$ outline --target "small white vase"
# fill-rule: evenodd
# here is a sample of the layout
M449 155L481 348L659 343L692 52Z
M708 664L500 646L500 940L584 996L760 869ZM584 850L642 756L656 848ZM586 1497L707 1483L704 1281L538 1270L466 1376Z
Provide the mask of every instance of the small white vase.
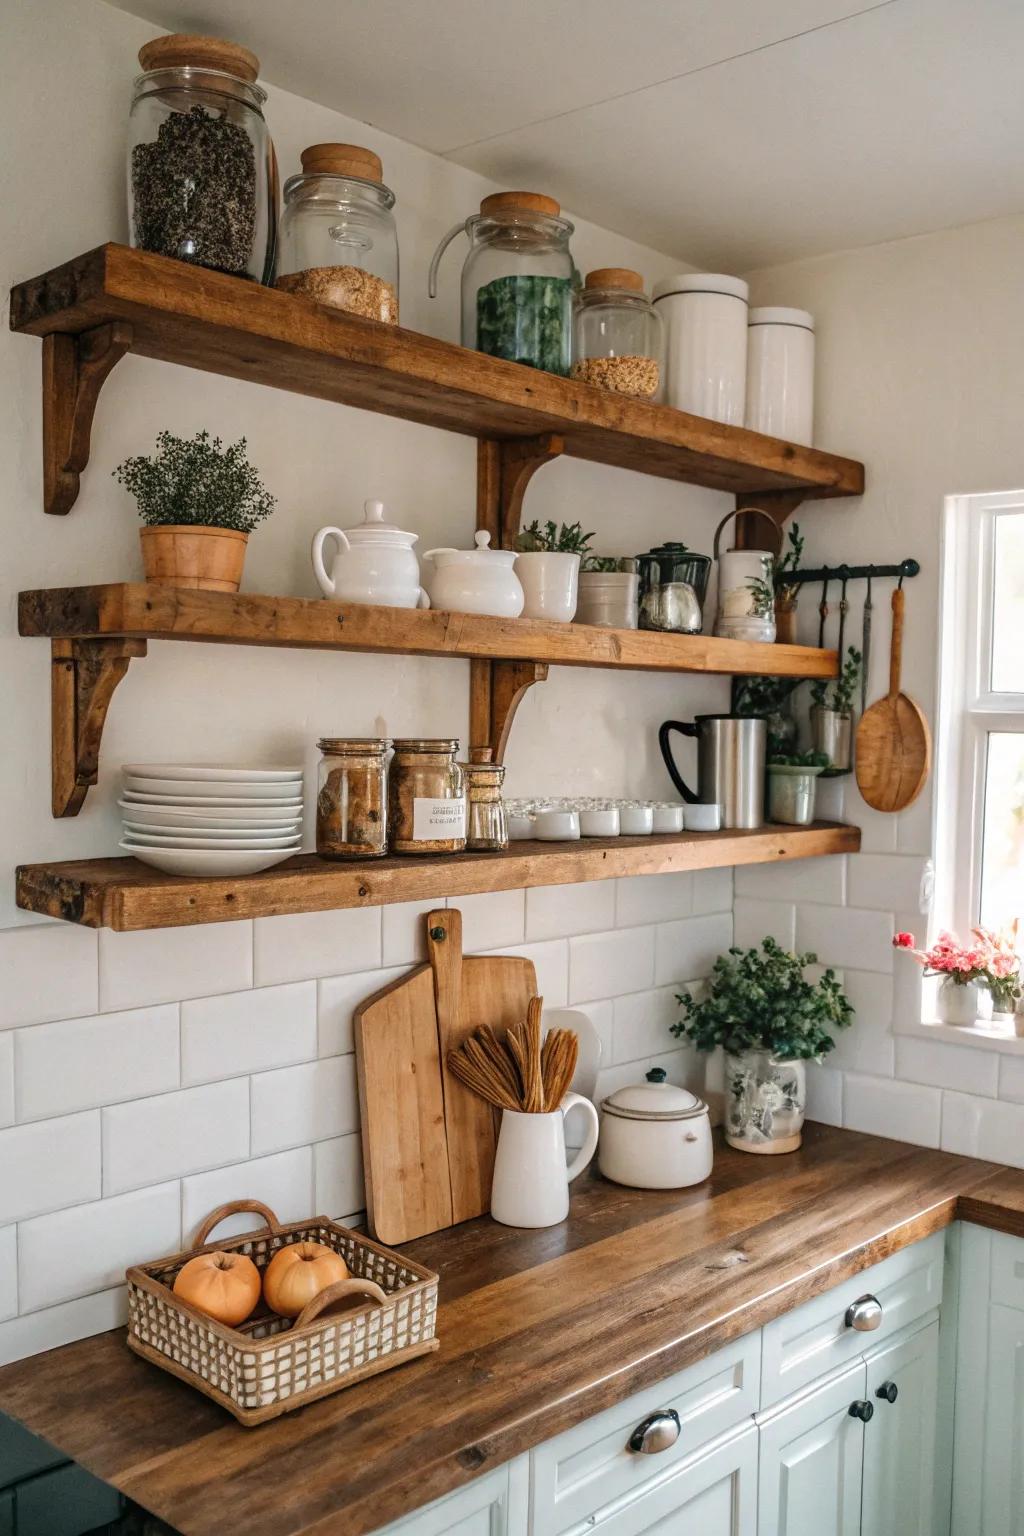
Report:
M515 573L521 583L525 597L524 618L569 622L575 617L578 600L578 583L581 559L580 555L560 552L532 551L516 555Z
M568 1092L558 1110L549 1113L503 1112L495 1159L491 1203L491 1217L505 1225L524 1228L542 1228L564 1221L569 1211L569 1184L583 1172L595 1152L598 1138L598 1115L593 1103L576 1093ZM573 1107L581 1107L588 1122L584 1144L567 1167L563 1117Z
M738 1055L724 1054L726 1116L725 1137L728 1145L745 1151L762 1154L785 1154L800 1148L806 1101L806 1064L801 1060L777 1060L769 1051L751 1050Z
M979 987L976 982L958 983L948 976L940 982L937 995L937 1007L940 1021L949 1025L962 1027L971 1026L977 1022L980 1009Z

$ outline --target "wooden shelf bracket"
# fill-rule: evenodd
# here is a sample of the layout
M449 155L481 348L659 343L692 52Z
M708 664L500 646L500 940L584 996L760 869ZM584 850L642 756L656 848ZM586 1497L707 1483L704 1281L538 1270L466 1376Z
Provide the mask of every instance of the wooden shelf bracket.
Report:
M765 547L766 529L763 519L745 514L743 509L755 508L766 513L776 524L781 544L784 525L787 520L812 493L800 490L774 492L748 493L736 498L737 509L740 513L736 520L736 549L757 549Z
M96 784L100 743L110 701L132 658L147 655L146 639L119 638L86 638L78 639L54 639L51 643L51 747L52 813L55 819L78 815L89 788Z
M43 337L42 383L44 496L44 510L51 515L66 515L77 500L81 475L89 460L92 423L99 393L110 371L132 346L132 327L117 320L77 334L55 333Z

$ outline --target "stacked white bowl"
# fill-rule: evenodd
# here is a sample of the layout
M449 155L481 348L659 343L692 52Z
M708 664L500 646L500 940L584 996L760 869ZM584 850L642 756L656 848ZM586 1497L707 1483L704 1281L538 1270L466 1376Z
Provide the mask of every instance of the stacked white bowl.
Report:
M167 873L182 875L237 876L262 871L298 852L302 840L302 768L255 769L227 766L128 764L123 765L123 797L118 801L123 813L124 836L120 846L124 852Z

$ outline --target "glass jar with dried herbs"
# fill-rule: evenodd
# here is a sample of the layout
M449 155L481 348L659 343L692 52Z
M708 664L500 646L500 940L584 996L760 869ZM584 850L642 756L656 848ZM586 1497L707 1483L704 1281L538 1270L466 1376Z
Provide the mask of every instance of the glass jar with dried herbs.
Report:
M416 739L395 739L389 778L388 816L388 840L392 854L459 853L466 848L466 803L463 769L456 759L458 739Z
M397 324L399 316L398 285L399 253L394 212L395 194L383 184L382 160L372 151L355 145L327 143L310 146L301 153L301 172L286 181L276 287L368 319Z
M387 851L387 778L386 755L390 742L384 738L322 738L318 745L323 756L319 764L316 829L317 852L322 858L339 860L382 857Z

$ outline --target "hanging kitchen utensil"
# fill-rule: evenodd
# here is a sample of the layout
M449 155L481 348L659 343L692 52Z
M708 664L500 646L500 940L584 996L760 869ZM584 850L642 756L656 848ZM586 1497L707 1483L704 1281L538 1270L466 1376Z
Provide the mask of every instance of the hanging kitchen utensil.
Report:
M781 528L769 514L758 507L739 507L722 519L714 534L713 553L718 569L718 604L714 630L715 636L772 643L776 637L774 606L774 569L781 545ZM774 549L735 548L720 553L720 537L727 523L742 514L757 517L771 527Z
M872 577L870 573L866 577L867 585L863 613L861 692L861 714L863 715L867 706L867 690L868 686L873 608L872 591Z
M829 614L828 594L830 579L827 575L823 582L821 598L819 604L819 626L818 649L824 648L824 641L826 621Z
M844 648L846 620L849 609L849 603L847 597L848 576L843 576L841 580L841 593L839 607L839 627L837 647L837 651L840 667L846 652Z
M897 812L915 802L927 779L931 761L931 737L927 720L919 706L900 689L905 594L899 585L892 594L892 625L889 693L866 711L859 724L856 739L856 776L861 795L869 806L881 812Z

